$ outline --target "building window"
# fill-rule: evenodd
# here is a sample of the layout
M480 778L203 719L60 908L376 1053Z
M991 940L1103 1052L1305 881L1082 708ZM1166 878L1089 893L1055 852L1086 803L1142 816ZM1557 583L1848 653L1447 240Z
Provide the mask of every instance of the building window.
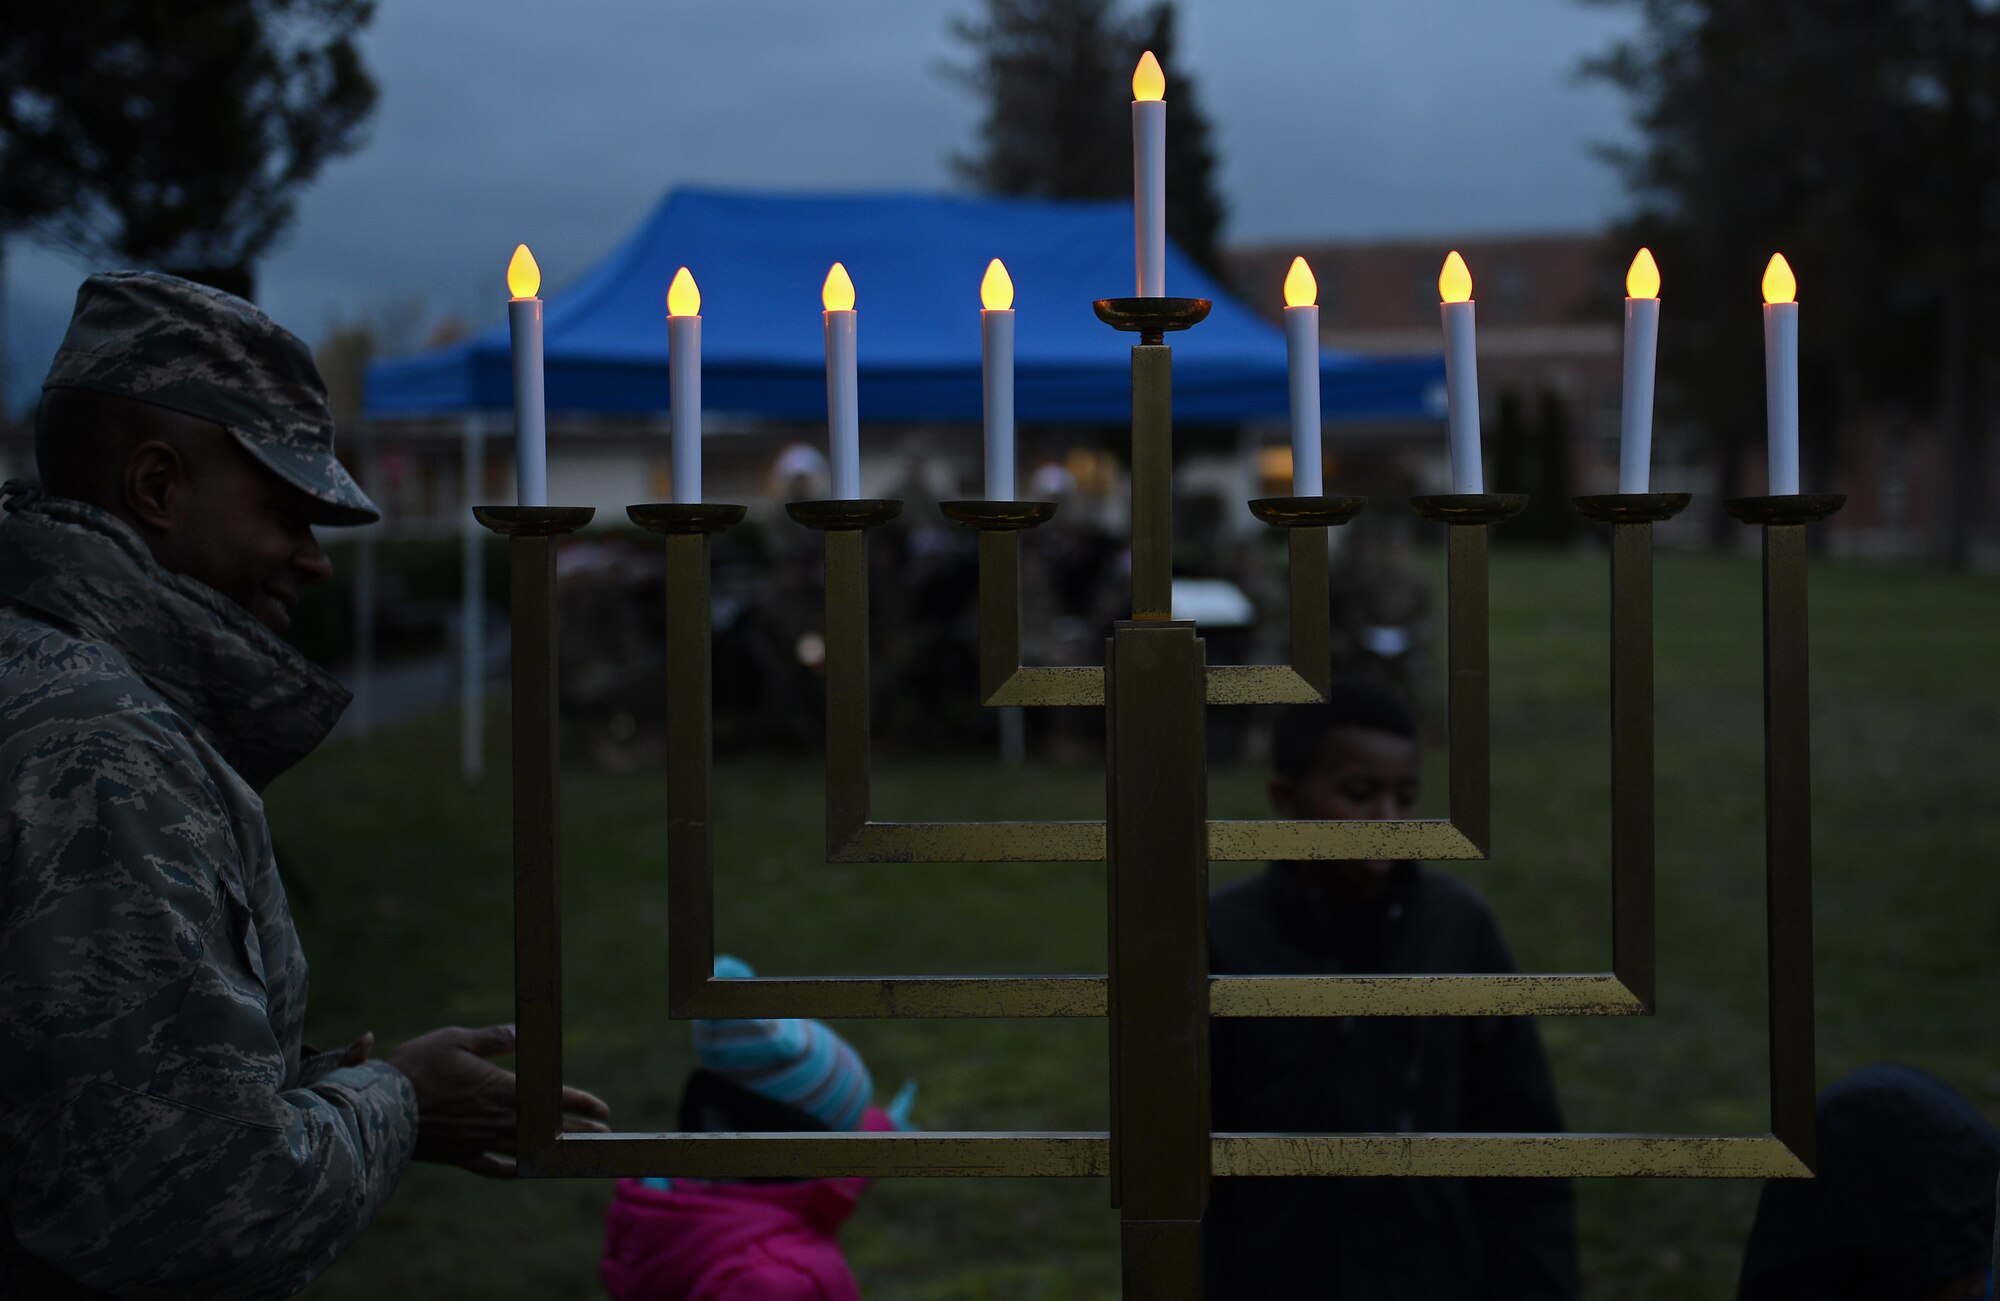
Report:
M1498 267L1495 298L1498 315L1504 320L1518 320L1526 316L1528 299L1528 277L1525 269L1518 261L1508 260Z
M1315 268L1322 325L1339 321L1342 305L1342 277L1339 263L1330 261L1324 268Z
M1436 321L1440 300L1438 282L1440 273L1435 269L1427 266L1414 269L1411 278L1411 298L1417 316L1421 319Z

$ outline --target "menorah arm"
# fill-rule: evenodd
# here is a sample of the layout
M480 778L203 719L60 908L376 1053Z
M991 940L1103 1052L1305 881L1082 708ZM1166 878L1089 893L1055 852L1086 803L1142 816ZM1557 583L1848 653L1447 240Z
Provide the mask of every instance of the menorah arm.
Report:
M1807 574L1806 526L1832 515L1845 503L1844 494L1813 494L1734 499L1724 505L1734 518L1762 527L1767 957L1771 1124L1773 1132L1785 1138L1809 1166L1816 1162L1815 1086L1816 1066L1813 978Z
M712 792L713 758L711 573L711 537L740 521L747 511L738 503L650 503L628 506L627 515L636 525L663 536L665 552L665 634L667 869L667 1001L670 1015L684 1016L713 971L715 911Z
M1110 1171L1110 1140L1103 1131L923 1131L754 1134L639 1132L559 1134L538 1156L531 1173L543 1177L596 1178L637 1177L670 1170L678 1177L717 1179L863 1177L1105 1177ZM1802 1178L1812 1172L1783 1140L1771 1134L1632 1135L1597 1133L1294 1134L1216 1133L1209 1141L1211 1171L1217 1177L1316 1176Z
M1104 706L1104 672L1101 666L1029 667L1022 664L1019 540L1022 530L1053 515L1053 509L1027 523L1006 524L1007 516L973 511L971 507L999 507L1013 503L944 502L943 511L955 521L978 530L978 570L980 621L979 665L981 701L988 706Z
M1215 1176L1452 1177L1570 1177L1809 1178L1811 1170L1784 1141L1772 1135L1636 1135L1585 1133L1279 1134L1219 1133L1212 1138L1212 1169Z
M696 1015L709 1018L817 1017L823 1019L962 1019L1095 1018L1107 1015L1107 977L1100 975L1033 976L758 977L741 979L709 979L700 991Z
M1209 1011L1213 1017L1336 1018L1354 1016L1570 1016L1643 1015L1650 1010L1614 973L1478 973L1470 974L1320 975L1215 975L1210 978Z
M1289 597L1289 663L1280 665L1210 665L1207 670L1206 698L1209 705L1322 703L1330 683L1331 661L1327 548L1329 523L1343 523L1358 513L1365 498L1348 497L1271 499L1284 503L1323 502L1337 503L1337 508L1308 514L1301 510L1274 514L1265 500L1251 502L1252 511L1270 525L1287 528Z
M587 507L481 507L474 507L475 518L485 527L510 539L511 726L515 920L515 1013L519 1032L516 1143L521 1162L530 1169L561 1126L562 1104L560 864L555 539L584 526L595 512Z
M1332 821L1254 819L1246 820L1216 820L1209 823L1209 857L1211 861L1483 860L1486 851L1449 821L1434 819L1386 821Z
M532 1173L541 1176L588 1178L642 1177L668 1171L677 1177L713 1179L933 1176L938 1177L1104 1177L1110 1169L1109 1138L1103 1131L931 1131L904 1132L658 1133L561 1134Z
M869 596L865 528L893 517L892 503L850 503L792 503L787 509L802 523L823 530L825 550L826 708L826 854L829 862L935 862L1102 861L1105 856L1105 829L1102 821L990 822L875 822L871 815ZM982 538L1012 538L1011 530L982 532ZM1097 701L1102 703L1101 670Z
M954 521L979 531L980 693L985 705L1101 707L1104 703L1104 675L1101 666L1025 666L1022 658L1019 538L1022 531L1053 517L1054 503L957 501L941 503L943 512ZM1326 548L1328 527L1354 518L1366 500L1358 497L1264 499L1250 504L1261 520L1288 529L1290 605L1290 663L1275 665L1214 665L1207 669L1206 704L1214 705L1317 703L1323 701L1331 670Z

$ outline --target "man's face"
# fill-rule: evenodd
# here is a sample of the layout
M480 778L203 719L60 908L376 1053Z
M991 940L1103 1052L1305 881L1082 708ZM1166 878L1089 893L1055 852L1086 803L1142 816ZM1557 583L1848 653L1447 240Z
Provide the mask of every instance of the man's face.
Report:
M331 576L332 565L312 533L313 500L256 462L220 426L211 426L213 434L167 504L172 525L154 551L164 567L205 583L239 605L274 632L286 630L302 588Z
M1408 818L1415 808L1419 789L1418 748L1414 739L1371 728L1338 726L1325 734L1312 766L1301 778L1274 777L1269 788L1274 808L1284 818L1318 820L1388 820ZM1323 873L1329 882L1364 895L1377 895L1386 890L1392 864L1384 859L1314 865L1312 872Z

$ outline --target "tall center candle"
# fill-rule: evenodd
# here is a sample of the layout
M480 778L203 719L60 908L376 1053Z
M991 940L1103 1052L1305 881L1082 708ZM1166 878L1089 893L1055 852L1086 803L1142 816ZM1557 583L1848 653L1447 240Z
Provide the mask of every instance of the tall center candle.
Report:
M1137 297L1164 297L1165 223L1165 161L1166 115L1164 74L1153 52L1145 51L1133 74L1132 122L1134 161L1135 232Z
M993 258L981 283L981 316L983 407L985 438L985 495L988 500L1004 501L1016 499L1014 387L1015 355L1015 313L1012 307L1014 287L1002 260Z
M1773 254L1762 279L1764 336L1767 378L1767 419L1768 495L1797 495L1800 491L1798 377L1799 306L1796 300L1796 279L1783 254Z
M823 284L829 438L833 497L839 500L860 498L857 360L857 319L855 287L843 264L834 263Z
M700 292L688 268L682 265L673 278L667 295L670 366L670 394L672 498L675 503L696 503L702 499L700 442L701 438L701 339Z
M1628 268L1623 361L1623 386L1618 491L1629 495L1648 492L1661 278L1650 250L1642 247Z
M517 246L506 273L511 296L508 307L516 428L517 505L548 505L542 301L537 295L540 285L539 267L525 243Z
M1484 492L1480 447L1480 417L1477 388L1475 323L1471 276L1459 252L1451 251L1439 276L1442 319L1446 343L1445 359L1448 405L1451 492L1461 494L1475 494Z
M1284 320L1287 345L1293 463L1293 492L1296 497L1320 496L1323 492L1321 429L1319 322L1316 279L1303 257L1295 257L1284 283Z

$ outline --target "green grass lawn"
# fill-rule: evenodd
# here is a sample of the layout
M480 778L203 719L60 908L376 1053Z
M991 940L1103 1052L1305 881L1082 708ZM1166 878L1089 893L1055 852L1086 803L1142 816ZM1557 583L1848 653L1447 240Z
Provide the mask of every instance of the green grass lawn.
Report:
M1994 1008L2000 985L2000 824L1992 769L2000 710L2000 580L1838 560L1812 572L1819 1071L1822 1084L1870 1060L1899 1059L1934 1071L2000 1118ZM1752 1131L1765 1125L1759 617L1756 561L1743 556L1663 555L1658 562L1659 1016L1543 1022L1571 1127L1590 1130ZM456 725L440 719L319 753L269 795L276 836L318 896L299 918L316 979L309 1033L324 1044L373 1028L387 1043L441 1023L478 1023L511 1017L509 843L503 726L497 727L489 781L473 790L456 780ZM1101 868L1082 865L822 865L818 756L726 762L717 771L718 943L772 975L1102 971L1105 927ZM1459 868L1493 900L1524 970L1599 970L1608 964L1608 770L1605 561L1601 555L1500 551L1494 558L1494 858ZM608 1098L621 1128L667 1128L691 1057L686 1026L665 1018L662 776L570 773L563 792L568 1076ZM882 1298L1115 1297L1116 1221L1101 1181L885 1180L865 1200L844 1241L868 1296ZM584 1297L594 1295L605 1184L557 1181L502 1184L420 1166L357 1248L307 1296ZM887 1093L908 1077L922 1083L915 1119L930 1129L1103 1128L1107 1085L1102 1022L867 1022L842 1024ZM1591 1298L1728 1296L1758 1187L1729 1181L1591 1181L1580 1188L1583 1269ZM877 817L1101 816L1104 789L1097 767L885 758L877 768ZM1261 814L1263 773L1236 766L1212 773L1214 816Z

